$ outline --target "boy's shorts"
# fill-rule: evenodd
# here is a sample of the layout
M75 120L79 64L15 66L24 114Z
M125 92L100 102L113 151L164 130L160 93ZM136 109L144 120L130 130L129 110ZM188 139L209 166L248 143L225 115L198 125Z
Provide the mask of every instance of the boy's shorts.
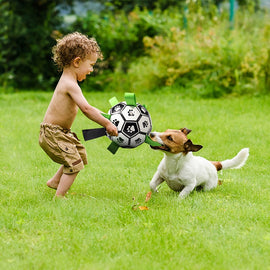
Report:
M78 172L83 169L87 162L87 156L85 148L79 141L75 133L71 132L71 130L63 128L57 125L49 124L45 123L41 123L40 130L39 143L41 147L54 162L64 165L63 172L65 174L73 174Z

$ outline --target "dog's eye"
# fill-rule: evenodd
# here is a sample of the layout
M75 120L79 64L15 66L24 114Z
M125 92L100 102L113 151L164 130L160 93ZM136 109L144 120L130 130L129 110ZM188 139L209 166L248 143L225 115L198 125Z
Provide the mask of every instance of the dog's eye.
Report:
M168 138L167 139L171 141L173 141L172 137L170 135L166 137Z

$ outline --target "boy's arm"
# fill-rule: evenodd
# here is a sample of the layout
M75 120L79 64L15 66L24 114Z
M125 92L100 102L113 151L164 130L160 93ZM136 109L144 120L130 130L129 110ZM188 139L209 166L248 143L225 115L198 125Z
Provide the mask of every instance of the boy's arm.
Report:
M84 114L90 119L106 128L107 131L110 136L117 136L118 132L116 126L110 121L101 115L101 111L94 107L89 104L85 98L79 86L74 86L76 87L72 87L72 89L68 91L68 93Z

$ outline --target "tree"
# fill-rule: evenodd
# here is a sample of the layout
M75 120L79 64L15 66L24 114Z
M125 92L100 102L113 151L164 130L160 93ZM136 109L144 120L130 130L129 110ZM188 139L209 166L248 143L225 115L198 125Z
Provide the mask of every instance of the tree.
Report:
M51 61L51 48L55 42L53 34L59 25L61 20L55 7L60 1L36 0L15 0L11 1L1 0L0 5L1 18L0 21L3 26L0 30L1 42L0 46L1 50L0 71L1 75L0 80L0 84L10 84L14 87L19 88L30 88L39 87L44 88L49 86L52 82L55 69Z
M100 0L101 2L110 7L121 10L126 10L124 11L128 12L132 11L135 7L138 7L142 9L145 8L149 10L154 10L155 8L159 8L162 10L164 10L172 6L181 6L184 2L185 4L186 0L154 0L156 1L150 0L127 0L123 1L115 0Z

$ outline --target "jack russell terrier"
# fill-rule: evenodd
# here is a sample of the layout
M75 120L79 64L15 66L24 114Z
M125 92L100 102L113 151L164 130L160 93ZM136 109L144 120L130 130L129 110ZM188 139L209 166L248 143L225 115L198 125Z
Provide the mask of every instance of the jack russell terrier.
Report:
M241 168L245 163L249 155L249 148L242 149L234 158L220 162L216 161L209 161L202 157L194 156L192 152L198 152L202 147L201 145L194 145L191 140L186 137L192 131L186 128L183 128L179 130L173 130L169 129L162 133L154 132L149 134L152 140L161 144L161 146L150 146L154 149L163 151L165 155L158 167L157 171L154 175L150 183L151 190L157 192L157 188L164 180L170 188L175 191L180 191L179 198L184 198L190 194L196 187L202 187L205 192L216 187L218 183L217 171L224 169L232 169Z

